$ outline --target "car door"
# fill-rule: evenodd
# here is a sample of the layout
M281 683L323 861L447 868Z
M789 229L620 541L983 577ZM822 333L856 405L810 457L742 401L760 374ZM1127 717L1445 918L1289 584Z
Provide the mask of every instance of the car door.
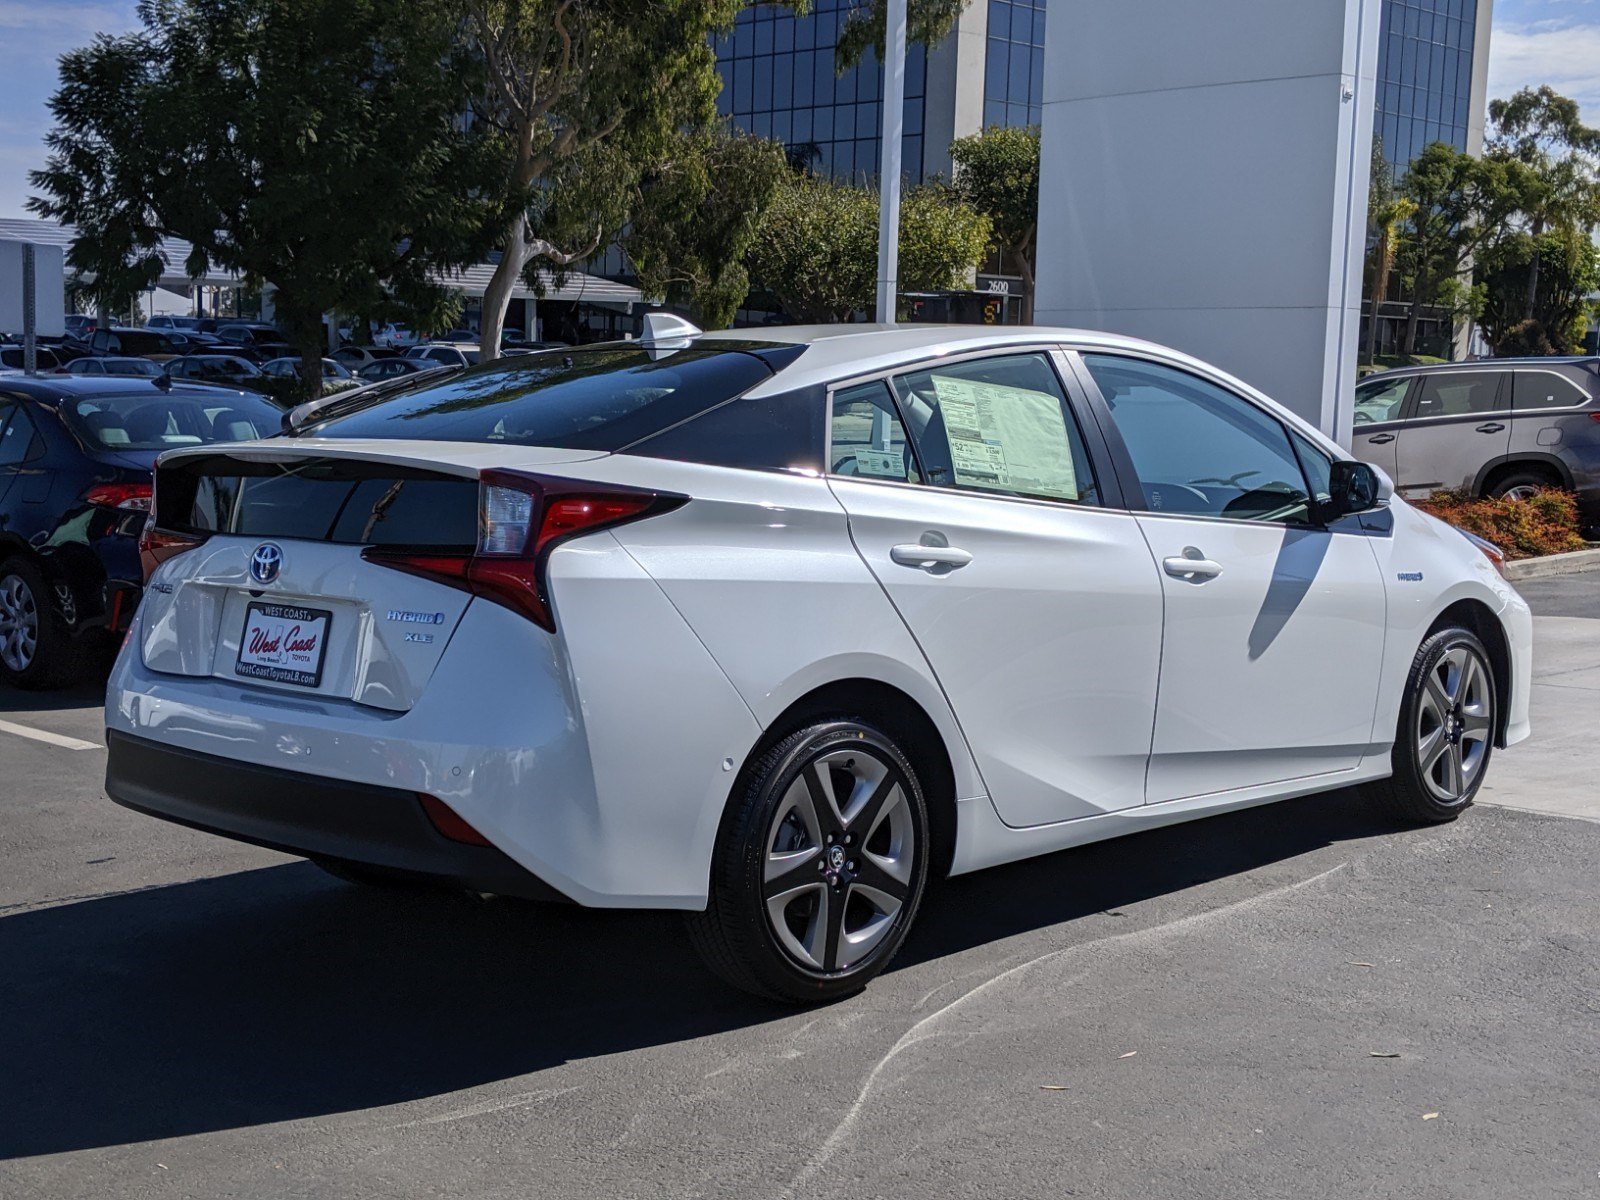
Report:
M1424 498L1441 489L1471 489L1486 464L1503 456L1508 448L1512 418L1510 373L1503 370L1475 367L1422 373L1410 399L1396 447L1398 466L1397 489L1407 498Z
M1407 375L1393 376L1386 374L1366 380L1356 388L1353 415L1352 452L1356 458L1381 468L1394 482L1398 483L1397 445L1407 398L1414 386L1416 376Z
M1147 790L1149 804L1334 774L1353 769L1368 751L1385 635L1385 589L1365 531L1349 520L1332 530L1317 523L1316 493L1326 495L1329 457L1263 406L1186 367L1128 355L1085 353L1083 363L1097 387L1114 449L1137 482L1146 509L1137 518L1160 569L1166 603L1157 712Z
M856 547L915 636L948 697L1001 819L1013 826L1035 826L1142 805L1159 667L1162 596L1157 570L1134 519L1091 456L1078 413L1064 392L1056 352L1043 348L948 360L894 377L837 388L831 401L830 483L846 511Z

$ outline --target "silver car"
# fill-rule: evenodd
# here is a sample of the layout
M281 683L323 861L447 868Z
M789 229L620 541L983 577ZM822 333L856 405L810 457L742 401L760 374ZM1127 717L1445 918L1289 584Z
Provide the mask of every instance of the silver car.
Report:
M1590 529L1600 525L1600 358L1534 358L1403 368L1370 376L1356 388L1352 451L1358 458L1384 468L1407 498L1422 498L1440 489L1462 489L1477 497L1526 496L1543 487L1562 487L1578 493L1581 524Z

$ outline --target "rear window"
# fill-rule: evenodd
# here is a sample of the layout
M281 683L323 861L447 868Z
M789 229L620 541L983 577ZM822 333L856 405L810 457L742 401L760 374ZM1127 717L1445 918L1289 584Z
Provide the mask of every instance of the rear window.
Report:
M123 395L94 395L62 401L61 412L78 436L91 447L110 450L166 450L174 447L265 438L278 433L283 417L280 410L256 395L188 395L153 391Z
M446 380L341 415L337 406L310 434L318 436L486 442L610 452L621 450L736 397L772 374L766 362L742 349L749 343L719 343L716 348L696 347L656 355L632 343L516 357L471 368Z
M157 522L162 528L193 532L226 532L243 536L291 538L350 544L428 548L442 552L471 549L477 542L478 481L358 460L309 459L287 464L248 461L216 456L188 460L159 469Z
M9 346L0 351L0 364L10 368L25 369L25 347ZM58 356L50 350L36 346L36 370L53 370L61 364Z
M169 342L160 333L124 332L113 335L120 352L124 354L137 355L168 352Z

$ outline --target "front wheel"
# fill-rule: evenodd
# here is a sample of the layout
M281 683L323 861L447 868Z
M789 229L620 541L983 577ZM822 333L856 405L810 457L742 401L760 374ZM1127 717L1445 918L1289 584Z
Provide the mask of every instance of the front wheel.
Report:
M1418 650L1409 674L1392 757L1392 776L1372 786L1377 800L1395 815L1409 822L1436 823L1452 820L1470 806L1484 778L1493 747L1497 705L1493 674L1483 643L1467 629L1451 626L1431 634Z
M925 886L930 846L925 798L914 769L892 739L864 720L845 718L816 723L787 737L753 764L723 823L714 860L708 908L688 917L691 939L709 967L726 981L746 991L791 1003L823 1003L861 990L895 955L913 920Z

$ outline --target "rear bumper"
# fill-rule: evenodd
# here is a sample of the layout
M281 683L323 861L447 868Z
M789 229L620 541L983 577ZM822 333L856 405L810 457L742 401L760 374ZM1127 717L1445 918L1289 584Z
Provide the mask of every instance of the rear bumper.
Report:
M327 858L432 878L473 890L543 900L568 899L496 848L455 842L442 836L427 818L416 793L244 763L109 730L106 792L118 803L136 811L223 836L306 857Z

